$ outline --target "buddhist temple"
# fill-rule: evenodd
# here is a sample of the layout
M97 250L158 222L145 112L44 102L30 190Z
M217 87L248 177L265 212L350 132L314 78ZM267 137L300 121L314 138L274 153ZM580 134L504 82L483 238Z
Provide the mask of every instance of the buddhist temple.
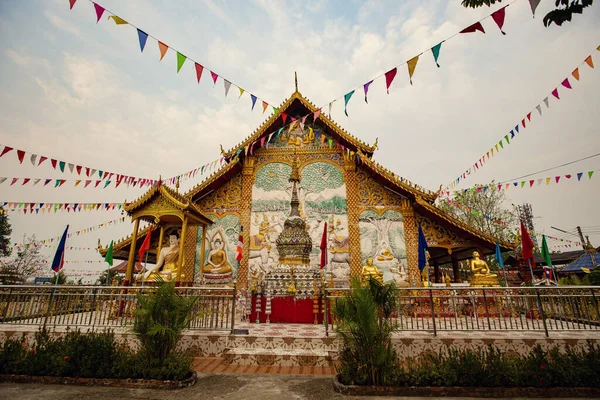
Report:
M429 262L432 282L444 282L438 266L452 264L455 282L467 281L458 272L459 261L470 259L475 250L483 257L494 253L497 239L453 218L435 205L437 194L407 180L410 171L393 172L375 162L378 142L367 144L348 133L296 90L259 128L233 148L222 151L223 167L187 192L179 195L174 189L162 190L163 197L179 198L178 210L193 213L187 220L197 222L183 226L181 218L168 220L170 224L179 223L184 241L181 245L182 268L179 285L235 284L238 289L249 289L260 279L270 282L274 295L314 296L317 290L300 290L303 280L321 279L346 281L352 276L358 277L367 260L383 273L383 282L393 281L404 286L419 286L423 278L418 268L418 226L423 229L429 248ZM137 253L131 248L140 249L147 228L119 241L114 246L114 257L138 262ZM154 188L124 208L134 218L141 206L159 194ZM148 262L156 263L157 250L168 244L166 235L152 235ZM172 209L173 201L157 199L151 203L155 213L161 204ZM500 241L502 251L512 250L513 244ZM322 270L321 255L327 256Z

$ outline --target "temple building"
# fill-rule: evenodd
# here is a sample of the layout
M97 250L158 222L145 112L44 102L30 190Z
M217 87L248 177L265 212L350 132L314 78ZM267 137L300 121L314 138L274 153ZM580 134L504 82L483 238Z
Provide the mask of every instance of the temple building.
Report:
M288 277L300 272L325 279L347 280L360 274L367 262L383 273L383 281L393 281L402 286L420 286L422 278L418 266L418 226L422 228L428 244L433 282L443 282L438 266L452 264L456 283L463 280L458 271L459 262L471 258L474 250L483 256L494 253L497 239L461 222L434 205L437 195L374 162L377 143L369 145L346 132L296 90L257 130L232 149L222 152L223 167L186 193L159 184L139 199L129 203L124 208L135 221L141 218L155 225L148 257L149 264L159 262L161 250L170 244L181 249L177 262L181 267L173 277L180 285L219 284L236 284L239 289L248 289L259 275L277 280L274 274L284 268ZM134 284L133 266L139 261L137 253L149 228L139 229L136 223L134 234L113 244L114 258L129 260L128 284ZM512 250L513 244L500 241L502 251ZM322 271L322 254L326 262ZM177 238L168 238L177 231Z

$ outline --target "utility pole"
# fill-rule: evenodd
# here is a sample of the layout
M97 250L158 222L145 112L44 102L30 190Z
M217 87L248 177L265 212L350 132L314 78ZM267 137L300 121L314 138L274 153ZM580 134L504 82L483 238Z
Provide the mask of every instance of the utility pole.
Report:
M582 233L581 227L579 226L576 227L576 228L580 238L583 249L586 250L586 242Z

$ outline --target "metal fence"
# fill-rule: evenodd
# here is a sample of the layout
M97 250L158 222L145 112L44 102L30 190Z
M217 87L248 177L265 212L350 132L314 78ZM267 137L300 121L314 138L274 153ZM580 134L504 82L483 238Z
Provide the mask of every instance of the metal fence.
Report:
M548 336L554 331L590 330L596 331L600 330L600 315L598 302L600 293L600 287L569 287L475 288L453 288L443 287L404 289L397 289L396 293L397 307L392 316L397 331L428 331L436 334L440 331L539 331ZM347 295L350 289L326 289L326 333L332 331L337 323L333 310L338 299Z
M133 325L135 310L139 308L137 294L146 295L156 289L152 287L135 287L49 286L18 286L0 286L0 323L48 326L90 327L111 328L128 327ZM222 330L233 331L235 318L235 288L227 287L193 287L191 288L176 288L176 293L185 296L194 296L198 298L192 311L192 318L189 328L199 330Z

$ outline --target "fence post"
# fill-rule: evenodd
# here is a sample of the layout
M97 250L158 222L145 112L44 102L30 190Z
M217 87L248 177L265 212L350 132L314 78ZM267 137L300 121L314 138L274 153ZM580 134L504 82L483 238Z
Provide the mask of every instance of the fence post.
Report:
M234 282L233 290L232 305L231 325L231 331L232 335L234 333L235 317L236 300L237 290L237 285L235 281Z
M328 337L328 327L329 321L328 314L328 310L327 306L328 302L327 291L325 287L324 290L323 300L324 304L324 313L325 329L326 337Z
M44 320L43 327L45 330L47 323L47 322L54 300L55 290L56 292L56 285L54 285L55 287L54 287L50 297L50 299L46 313Z
M534 288L536 295L540 311L542 318L544 328L546 337L549 337L549 335L545 318L545 314L543 308L542 301L541 303L541 298L539 294L539 289L536 289Z
M595 296L594 289L592 288L590 288L596 311L596 317L597 321L600 321L600 312L598 304L598 302Z
M491 325L489 316L488 305L487 307L486 290L484 289L482 289L483 296L484 302L484 306L486 314L486 318L488 325L488 330L491 330Z
M90 316L89 320L88 325L91 325L92 323L93 314L95 306L96 300L96 288L92 289L92 302L90 310Z
M3 313L2 322L3 324L6 320L7 314L8 314L8 310L10 305L10 300L11 302L13 288L10 288L9 293L7 299L7 303Z
M437 330L436 326L435 313L433 299L432 290L430 287L429 292L430 302L432 315L434 334L434 336L437 336Z

